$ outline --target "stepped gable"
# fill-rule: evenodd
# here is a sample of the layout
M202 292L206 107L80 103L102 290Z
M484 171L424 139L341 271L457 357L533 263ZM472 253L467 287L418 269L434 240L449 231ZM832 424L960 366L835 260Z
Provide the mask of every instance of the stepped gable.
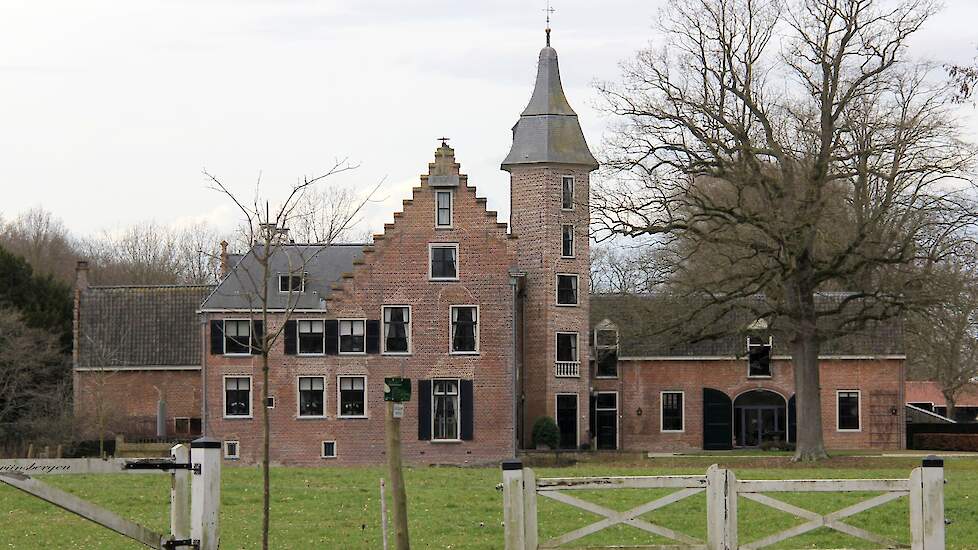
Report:
M400 234L402 230L399 226L407 218L417 216L427 219L428 212L417 212L416 200L419 192L429 190L434 186L456 189L456 202L462 196L473 199L481 206L487 220L486 229L497 235L501 239L517 239L508 232L508 224L498 221L498 212L487 209L487 198L477 196L477 187L468 185L468 175L460 173L460 164L455 161L454 150L444 142L435 150L435 161L428 164L428 174L420 174L420 186L412 187L412 198L402 200L402 210L393 213L393 222L385 223L383 232L373 235L373 244L364 245L363 254L352 262L352 270L343 273L339 280L332 284L329 295L324 300L329 303L342 299L344 290L348 283L370 269L375 257L388 246L392 238ZM476 228L464 228L470 230Z

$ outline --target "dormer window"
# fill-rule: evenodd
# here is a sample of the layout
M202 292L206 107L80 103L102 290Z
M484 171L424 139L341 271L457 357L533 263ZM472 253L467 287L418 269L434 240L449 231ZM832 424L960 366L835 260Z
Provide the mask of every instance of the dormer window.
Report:
M452 227L452 193L449 191L438 191L435 193L436 199L436 227L441 228L448 228Z
M748 365L748 377L758 377L763 378L772 376L771 363L771 355L773 344L773 338L769 337L766 341L759 337L755 336L747 336L747 343Z
M305 273L301 274L279 274L279 292L286 293L294 292L299 293L304 292Z
M618 331L614 329L595 329L595 352L596 371L595 376L603 378L613 378L618 376L617 366L618 360Z
M561 210L574 210L574 176L562 176Z

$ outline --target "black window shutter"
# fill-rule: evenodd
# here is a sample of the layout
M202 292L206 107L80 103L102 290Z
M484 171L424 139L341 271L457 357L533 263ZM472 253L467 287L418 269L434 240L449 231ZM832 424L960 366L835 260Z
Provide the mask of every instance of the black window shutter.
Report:
M431 380L418 380L418 440L431 440Z
M223 326L223 321L219 320L210 320L210 353L213 355L219 355L223 354L224 333Z
M473 382L470 380L460 380L460 436L462 440L472 440L474 431L474 399Z
M256 320L252 322L253 330L252 336L251 355L257 355L261 353L262 340L264 336L264 330L263 321Z
M334 355L338 353L339 338L338 331L338 320L325 320L325 354Z
M380 320L367 320L365 328L365 349L367 354L375 354L380 353Z
M297 320L289 320L285 322L284 335L285 340L284 347L284 353L287 355L297 355Z

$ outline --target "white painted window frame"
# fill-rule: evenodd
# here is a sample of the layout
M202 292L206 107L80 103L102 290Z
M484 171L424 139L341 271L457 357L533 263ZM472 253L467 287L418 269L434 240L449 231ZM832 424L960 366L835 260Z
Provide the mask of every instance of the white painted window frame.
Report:
M223 441L222 446L222 450L223 458L227 460L236 460L240 459L240 449L241 447L240 440L234 439L236 440L227 440ZM228 448L229 443L234 445L236 451L233 455L229 453Z
M861 432L863 427L862 410L862 406L863 402L860 389L837 389L835 402L836 408L836 428L837 432L848 433L856 433ZM840 427L841 419L841 413L839 405L839 401L842 393L856 393L857 397L857 416L859 424L859 429L843 429Z
M413 326L414 314L412 306L407 304L383 304L381 307L380 328L381 332L380 336L381 340L381 351L383 355L398 356L408 356L413 354ZM386 350L385 321L386 318L385 313L386 308L408 308L409 319L407 324L408 348L407 352L390 352Z
M459 281L460 270L460 250L459 243L439 242L428 243L429 256L428 265L428 280L434 282L455 282ZM454 248L455 252L455 263L456 273L455 277L434 277L432 269L433 267L433 250L436 248Z
M320 458L325 459L336 459L338 456L338 451L337 444L335 440L323 440L320 445ZM327 443L331 443L333 447L333 455L325 455L325 447Z
M772 379L774 372L773 336L769 336L767 344L771 349L771 353L769 357L769 368L770 374L766 375L752 375L750 369L750 338L748 335L747 340L747 378L759 380Z
M252 375L241 375L229 374L222 377L222 415L224 419L236 420L237 419L253 419L254 409L255 389ZM248 405L249 415L227 415L227 392L226 381L230 378L238 379L243 378L249 379L249 394Z
M326 381L327 377L324 375L319 375L311 374L309 375L297 375L295 384L296 390L296 419L323 419L328 417L326 413L328 409L327 391L328 385ZM323 400L323 415L301 415L301 394L300 383L302 378L321 378L323 382L322 398Z
M685 411L686 405L685 392L681 390L664 390L660 392L659 406L660 430L661 433L685 433ZM680 394L681 398L681 406L680 410L681 416L681 429L677 430L668 430L664 428L664 396L667 394Z
M476 304L453 304L449 306L448 325L448 349L450 355L480 355L480 337L482 321L481 316L480 306ZM452 311L456 308L475 308L476 315L475 318L475 351L453 351L453 342L454 334L452 318Z
M574 335L575 339L575 345L574 349L576 358L570 361L569 362L576 362L580 363L580 359L581 355L580 350L580 339L578 331L556 331L554 343L555 343L555 354L554 358L555 362L567 362L569 361L563 361L558 358L559 340L560 335Z
M278 292L281 294L300 294L304 293L308 274L304 272L299 274L283 272L279 272L277 275L278 285ZM291 277L296 275L300 275L300 289L298 290L289 289L283 290L282 287L282 278L287 276Z
M454 229L454 192L450 190L442 190L440 189L435 191L434 211L435 219L435 229ZM438 196L443 193L449 194L449 223L446 225L439 224L438 213L439 209Z
M366 355L366 318L341 318L337 320L337 346L338 354L341 355L353 356ZM342 339L343 335L342 330L342 322L361 322L363 326L363 334L364 342L363 351L359 352L342 350ZM324 336L325 334L325 326L324 328Z
M325 343L326 329L326 319L322 318L305 318L301 319L295 319L296 323L296 355L304 357L321 357L325 355L326 347ZM304 352L301 351L301 332L298 324L304 321L313 322L319 321L323 324L322 340L323 344L322 346L323 352L316 353Z
M336 402L337 410L336 418L341 419L369 419L368 388L369 390L368 377L362 374L340 374L336 376ZM364 415L345 415L341 414L342 397L341 396L341 378L363 378L363 389Z
M441 377L431 379L431 410L430 414L431 422L431 441L434 443L457 443L462 441L461 438L461 379L457 378L447 378ZM456 438L436 438L434 425L435 423L435 382L444 381L455 382L456 386Z
M555 305L559 307L578 307L580 304L580 297L582 292L580 282L581 284L581 279L580 274L559 272L555 274L555 280L554 278L555 285L554 289ZM561 276L568 276L573 277L577 280L575 302L573 303L559 303L559 281Z
M222 320L222 355L232 357L247 357L252 355L250 350L253 348L254 326L253 320L249 318L227 318ZM227 341L228 337L227 332L227 323L230 322L247 322L249 329L248 345L249 351L244 353L227 353Z

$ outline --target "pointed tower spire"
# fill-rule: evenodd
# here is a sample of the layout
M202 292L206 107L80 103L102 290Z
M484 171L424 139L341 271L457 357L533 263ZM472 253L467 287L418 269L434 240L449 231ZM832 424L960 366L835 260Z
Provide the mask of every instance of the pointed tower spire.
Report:
M514 165L521 164L551 163L581 165L597 168L598 164L588 148L576 114L569 104L562 88L556 51L549 45L540 50L535 87L530 100L513 129L513 146L502 164L502 169L507 170Z

